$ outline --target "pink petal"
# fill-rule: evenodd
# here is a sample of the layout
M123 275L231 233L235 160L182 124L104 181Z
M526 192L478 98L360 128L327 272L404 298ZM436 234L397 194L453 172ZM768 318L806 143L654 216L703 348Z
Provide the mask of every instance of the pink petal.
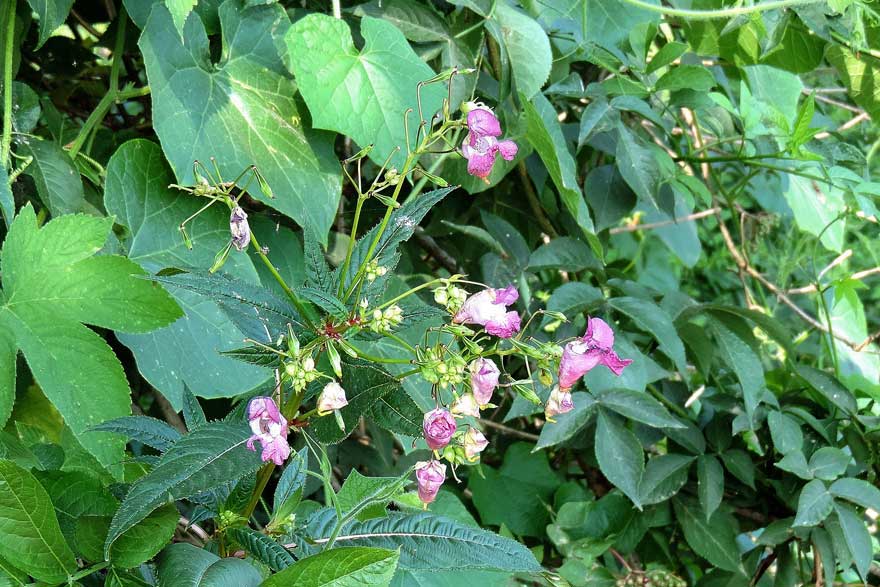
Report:
M588 323L587 330L583 338L586 343L604 350L608 350L612 348L614 343L614 332L606 322L599 318L589 318Z
M512 285L510 285L505 288L495 290L495 294L494 303L508 306L514 303L518 300L519 296L517 289Z
M519 314L513 310L505 314L503 321L490 321L485 324L485 329L488 333L501 338L509 338L519 332L521 319Z
M487 153L482 155L473 150L470 157L468 160L468 165L467 169L468 173L481 179L485 179L491 172L495 159L495 154L493 150L491 150Z
M500 123L495 115L488 110L479 108L469 112L467 118L467 124L472 135L487 136L498 137L502 134Z
M263 444L263 449L261 457L264 462L271 460L277 465L282 465L290 455L291 449L286 439L282 437L277 437L270 440L266 439L260 439Z
M580 341L574 341L569 343L565 346L560 364L558 377L559 381L559 386L562 390L566 390L572 387L582 376L600 363L602 359L602 351L598 349L589 350L584 343Z
M615 375L620 376L622 373L624 368L634 361L630 359L622 359L612 350L606 353L602 358L600 362L612 371Z
M514 141L510 140L506 140L498 142L497 146L502 156L505 160L510 161L514 159L518 151L518 146Z

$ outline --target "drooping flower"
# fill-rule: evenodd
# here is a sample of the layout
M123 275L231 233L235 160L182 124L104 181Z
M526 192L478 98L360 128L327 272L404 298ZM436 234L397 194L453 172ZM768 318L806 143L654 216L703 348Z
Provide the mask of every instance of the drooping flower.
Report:
M622 359L613 351L614 334L610 326L600 318L589 318L585 335L581 338L566 344L560 363L559 374L559 387L566 390L570 388L586 373L598 365L604 365L616 375L620 375L626 366L633 362L629 359Z
M554 386L545 406L545 417L552 422L553 417L557 415L566 413L572 410L574 406L571 393L566 389L562 389L558 386Z
M433 460L427 461L421 461L416 463L415 467L418 489L418 495L420 500L426 505L434 501L439 490L445 480L446 470L446 465L437 460Z
M507 311L507 306L515 303L519 296L515 287L511 285L502 289L488 288L469 297L452 319L456 323L470 323L482 325L488 333L503 338L509 338L518 332L520 328L520 315L514 311Z
M456 398L449 410L454 415L479 417L480 414L478 405L473 393L466 393Z
M481 357L471 362L469 368L472 393L477 403L480 407L484 406L490 402L493 393L498 384L500 372L496 364L492 360Z
M502 133L500 124L497 118L491 110L486 108L476 108L467 113L467 124L469 132L462 146L462 153L468 161L468 173L485 181L491 171L498 153L506 160L513 160L519 148L513 140L497 140Z
M230 217L230 230L232 238L232 245L239 251L243 251L249 244L251 235L246 213L241 207L235 206L232 211Z
M444 448L449 442L456 430L457 425L453 416L448 410L442 408L438 408L426 413L423 420L423 431L424 437L430 449L435 450Z
M288 427L288 422L280 412L274 400L270 397L260 396L252 399L248 406L248 416L249 424L253 433L246 443L248 449L255 451L254 442L259 440L262 446L261 458L264 462L271 460L277 465L282 465L289 456L291 451L290 447L287 441Z
M348 404L345 391L337 381L332 381L325 385L317 401L317 410L319 415L325 415L335 410L340 409Z
M463 446L465 451L465 455L468 460L473 461L477 458L480 453L485 449L488 444L487 440L481 431L473 427L469 427L463 438Z

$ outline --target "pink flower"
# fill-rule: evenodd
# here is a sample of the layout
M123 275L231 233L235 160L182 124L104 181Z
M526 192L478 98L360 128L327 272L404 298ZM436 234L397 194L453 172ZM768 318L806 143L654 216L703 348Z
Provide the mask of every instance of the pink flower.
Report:
M435 460L423 461L416 463L415 468L418 487L418 495L420 500L426 505L434 501L441 486L445 480L446 466L440 462Z
M547 420L552 421L553 417L557 415L566 413L572 410L574 406L571 393L566 389L562 389L558 386L554 386L552 391L545 406L545 416Z
M455 432L457 427L455 420L450 412L442 408L438 408L424 414L423 427L424 437L430 449L434 450L441 449L447 445Z
M473 462L486 447L488 442L482 432L470 426L463 439L463 445L467 459Z
M470 416L478 418L480 414L478 405L473 394L467 393L460 396L455 400L450 408L452 415Z
M240 206L235 206L230 215L230 230L232 237L232 245L239 251L246 249L250 241L251 234L245 211Z
M254 451L254 442L259 440L262 446L262 452L261 457L264 462L271 460L277 465L282 465L289 456L291 451L290 447L287 441L288 427L288 422L283 416L272 398L263 396L253 398L248 405L248 419L253 435L247 440L247 448Z
M614 334L610 326L600 318L589 318L587 330L583 338L568 343L564 348L559 370L559 387L565 390L569 389L586 373L598 365L603 365L610 369L614 374L619 376L625 367L630 364L633 360L619 358L613 350Z
M472 362L469 366L471 387L475 400L480 407L484 406L490 402L493 393L498 384L500 372L496 364L491 359L479 358Z
M323 389L317 401L317 410L319 415L324 415L338 409L340 409L348 404L345 391L339 383L335 381L330 381Z
M518 332L520 328L520 315L514 311L507 311L507 307L515 302L519 296L515 287L511 285L502 289L488 288L467 298L462 307L454 317L452 322L459 323L470 323L482 325L488 333L503 338L509 338Z
M491 171L498 153L506 160L513 160L519 149L513 140L497 140L502 133L499 121L492 111L484 108L477 108L468 112L467 121L469 133L462 146L462 154L468 161L468 173L485 181Z

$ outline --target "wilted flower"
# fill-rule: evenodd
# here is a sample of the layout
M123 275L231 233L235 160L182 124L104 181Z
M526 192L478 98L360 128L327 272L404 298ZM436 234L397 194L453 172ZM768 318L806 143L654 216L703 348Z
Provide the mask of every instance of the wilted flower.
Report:
M463 438L463 445L466 456L468 460L473 461L477 458L480 453L485 449L488 444L487 440L481 431L473 427L469 427Z
M457 425L451 413L447 409L438 408L424 414L423 429L424 437L430 449L435 450L444 448L449 442L456 430Z
M455 415L479 417L480 414L478 405L473 393L467 393L458 397L453 403L450 408L451 413Z
M571 393L566 389L562 389L558 386L554 386L545 406L545 417L552 422L553 417L557 415L566 413L572 410L574 406Z
M319 415L324 415L338 409L340 409L348 404L345 391L337 381L332 381L325 385L317 401L317 410Z
M559 372L559 386L563 389L569 389L586 373L598 365L603 365L619 376L625 367L630 364L633 360L619 358L613 350L614 334L610 326L600 318L589 318L586 334L581 338L566 344L560 363Z
M485 180L491 171L498 153L506 160L510 161L516 156L518 148L515 142L511 140L498 141L498 138L502 133L499 121L491 110L483 108L477 108L470 111L467 115L467 122L469 133L462 146L462 153L468 161L468 173Z
M271 460L277 465L282 465L289 456L291 450L286 438L288 433L288 422L281 414L273 399L269 397L261 396L252 399L248 406L248 419L253 435L247 440L247 448L255 451L254 442L259 440L262 446L262 452L261 457L264 462Z
M518 332L520 328L520 315L514 311L507 311L507 306L515 303L519 296L515 287L511 285L502 289L488 288L469 297L452 320L456 323L470 323L482 325L488 333L504 338L509 338Z
M429 461L421 461L416 463L415 468L418 487L418 495L420 500L426 505L434 501L439 490L445 479L446 469L446 465L433 459Z
M235 206L232 211L230 217L230 230L232 238L232 243L235 248L240 251L246 249L250 241L251 234L245 211L240 206Z
M500 372L496 364L491 359L479 358L471 362L469 368L472 393L478 405L482 407L489 403L493 393L498 384Z

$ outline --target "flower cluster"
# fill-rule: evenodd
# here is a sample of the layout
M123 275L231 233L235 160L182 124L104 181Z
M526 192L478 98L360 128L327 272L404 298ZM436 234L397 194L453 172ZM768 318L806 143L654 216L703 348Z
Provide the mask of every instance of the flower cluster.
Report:
M286 374L290 377L294 391L302 391L308 384L316 379L319 374L315 367L315 361L310 355L299 361L293 361L285 364L285 368Z
M465 104L462 110L467 110L467 126L469 132L462 146L462 153L468 162L468 173L487 182L487 178L490 173L499 152L506 161L514 160L519 148L513 140L498 140L502 133L500 122L491 109L481 104Z
M387 272L387 267L383 266L380 266L377 260L374 260L366 265L365 274L365 278L368 282L372 283L376 278L384 276Z
M443 287L438 288L434 290L434 299L436 303L444 307L453 314L457 313L461 308L467 298L467 291L454 285L451 281Z
M403 312L399 305L394 304L382 310L375 308L369 316L369 320L364 320L368 325L369 329L377 333L386 333L390 332L395 328L400 325L403 320Z

